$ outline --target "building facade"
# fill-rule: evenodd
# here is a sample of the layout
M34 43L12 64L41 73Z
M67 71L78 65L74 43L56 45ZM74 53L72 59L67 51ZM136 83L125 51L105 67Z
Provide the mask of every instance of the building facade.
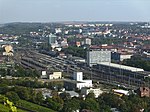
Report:
M150 76L150 72L147 72L142 69L128 66L117 64L105 62L102 62L98 64L93 66L92 71L94 76L92 77L95 78L97 80L98 80L102 81L106 83L118 85L125 87L130 87L134 88L135 87L137 88L142 86L146 84L145 81L145 77L149 77Z
M57 40L57 36L52 34L51 33L48 37L48 44L49 46L53 44L55 44L56 40Z
M91 39L90 38L86 38L84 41L84 44L89 45L91 45Z
M150 97L150 88L148 87L140 87L137 92L141 97L147 96L145 97Z
M84 80L83 79L83 73L81 72L74 72L73 75L73 80L80 81Z
M84 87L92 87L92 85L93 87L92 80L83 80L83 73L81 72L74 72L72 75L73 80L65 80L64 83L65 88L69 90L73 90L77 88L78 89L80 89Z
M111 51L109 51L106 49L91 49L87 51L87 64L88 66L92 66L100 63L101 62L111 62Z
M89 94L90 93L94 93L96 99L100 94L104 93L103 92L102 90L99 89L101 88L82 88L81 91L81 95L85 95L85 96Z
M62 72L52 72L54 73L49 75L49 79L61 79L62 77Z
M126 59L130 59L133 54L125 53L120 53L114 52L112 53L111 54L111 59L114 60L118 61L122 61Z

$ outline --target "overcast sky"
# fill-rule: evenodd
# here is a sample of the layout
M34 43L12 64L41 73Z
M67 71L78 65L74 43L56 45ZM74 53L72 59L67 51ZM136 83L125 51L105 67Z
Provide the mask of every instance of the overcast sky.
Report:
M75 21L150 21L150 0L0 0L0 23L17 22L46 22Z

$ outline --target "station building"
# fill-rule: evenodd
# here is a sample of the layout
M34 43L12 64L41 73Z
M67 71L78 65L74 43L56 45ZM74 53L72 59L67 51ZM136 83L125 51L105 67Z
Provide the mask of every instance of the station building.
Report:
M108 83L122 85L125 87L133 86L137 87L141 87L141 86L145 85L145 78L150 77L150 72L147 72L140 68L132 67L118 64L106 62L102 62L98 64L93 66L92 71L94 75L93 79L94 78L98 80L101 80Z

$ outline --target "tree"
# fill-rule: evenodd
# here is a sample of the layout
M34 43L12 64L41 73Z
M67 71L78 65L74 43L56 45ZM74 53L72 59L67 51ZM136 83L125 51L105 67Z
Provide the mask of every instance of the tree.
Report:
M90 98L95 99L95 94L92 92L88 93L89 94L85 97L87 98Z
M81 102L81 109L86 109L91 110L95 112L99 112L99 104L96 102L97 101L91 98L87 98L86 100Z
M54 96L53 95L52 100L63 105L64 103L63 99L59 96Z
M16 92L11 91L6 93L6 98L7 96L9 100L15 103L20 100L20 98Z
M34 97L32 96L31 95L31 90L29 88L23 87L15 87L14 90L19 96L20 98L26 100L30 100L31 97Z
M86 49L84 49L80 47L78 47L70 46L70 47L63 49L62 50L67 54L73 54L71 55L76 56L84 58L86 57Z
M62 109L62 105L61 104L54 101L50 98L46 98L46 100L45 101L48 107L56 111L58 111Z
M68 101L67 100L71 99L71 95L68 93L64 92L60 94L60 96L64 101Z
M0 84L0 94L4 94L9 91L8 85L6 84Z
M143 68L145 70L150 71L150 61L142 59L140 56L135 57L137 56L133 56L131 59L127 59L123 61L123 64L130 66L141 68Z
M111 93L106 93L102 94L102 95L98 97L99 104L101 104L101 102L102 102L107 105L111 107L112 107L116 108L120 106L120 105L123 101L116 95Z
M58 92L55 90L54 89L51 93L51 94L53 97L57 97L58 96Z
M80 101L76 99L72 99L66 102L65 103L63 107L62 112L73 112L80 109Z
M42 104L44 99L42 92L37 92L39 93L36 93L35 101L37 101L34 103Z

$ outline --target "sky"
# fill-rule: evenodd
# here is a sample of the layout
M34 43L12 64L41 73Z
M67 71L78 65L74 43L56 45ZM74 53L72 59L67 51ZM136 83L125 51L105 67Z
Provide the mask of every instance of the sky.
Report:
M138 21L143 21L150 22L150 0L0 0L0 23L19 22L53 22L74 21L133 21L131 22Z

